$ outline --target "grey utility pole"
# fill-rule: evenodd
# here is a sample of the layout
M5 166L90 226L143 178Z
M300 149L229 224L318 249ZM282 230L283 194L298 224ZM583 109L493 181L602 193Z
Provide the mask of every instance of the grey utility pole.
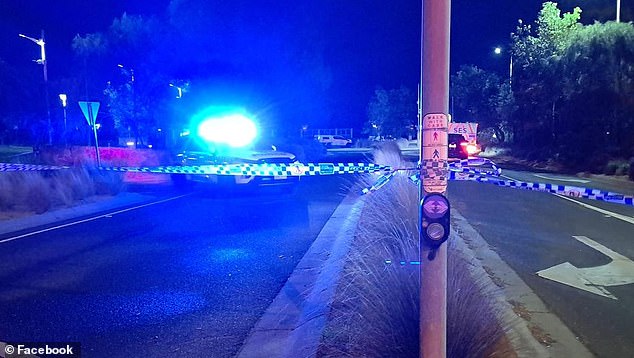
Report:
M448 121L449 85L450 0L422 0L422 42L421 46L422 90L419 102L423 105L419 114L420 172L421 184L419 189L420 211L420 242L421 276L420 299L420 356L428 358L446 358L447 260L447 247L444 243L450 234L449 222L450 212L449 203L445 196L448 177Z

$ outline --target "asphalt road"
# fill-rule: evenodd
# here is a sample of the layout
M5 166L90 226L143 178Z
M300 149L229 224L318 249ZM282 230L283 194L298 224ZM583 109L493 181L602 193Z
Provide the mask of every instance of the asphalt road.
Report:
M550 194L507 188L472 182L451 182L449 188L450 201L480 233L489 244L546 304L579 338L598 357L634 357L634 262L634 208L589 200L561 198ZM634 191L631 185L542 173L505 171L504 175L517 180L536 182L548 182L613 190L632 195ZM541 277L538 272L564 263L557 270L558 278L574 283L576 277L591 277L596 287L580 285L582 289ZM592 241L601 245L592 247Z
M0 341L60 341L81 342L83 357L228 357L236 353L252 327L271 302L332 213L348 191L349 177L303 178L295 196L273 193L251 193L226 196L192 191L183 197L94 220L49 231L0 244ZM184 193L164 189L153 191L159 201Z

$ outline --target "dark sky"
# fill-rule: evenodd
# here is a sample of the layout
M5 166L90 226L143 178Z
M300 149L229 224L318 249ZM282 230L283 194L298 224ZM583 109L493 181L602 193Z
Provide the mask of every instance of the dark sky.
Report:
M331 122L357 126L365 117L365 108L375 87L395 88L403 84L415 90L419 75L420 0L316 0L311 2L307 0L303 4L308 26L317 26L323 42L324 62L332 71L333 112ZM114 18L119 17L122 13L165 16L170 0L0 0L0 58L19 68L28 68L30 60L38 57L38 46L16 36L20 32L38 38L41 28L46 31L49 74L52 80L73 69L67 67L71 41L74 35L106 30ZM509 45L509 35L515 28L518 19L533 22L541 6L541 0L453 0L452 5L452 32L451 65L453 73L462 64L475 64L485 68L506 73L507 59L492 55L493 47ZM614 16L614 0L562 0L559 7L568 12L577 4L584 9L583 18L586 23ZM280 3L273 0L252 0L247 8L255 13L269 11L273 2L278 12ZM623 0L622 20L631 21L631 11Z

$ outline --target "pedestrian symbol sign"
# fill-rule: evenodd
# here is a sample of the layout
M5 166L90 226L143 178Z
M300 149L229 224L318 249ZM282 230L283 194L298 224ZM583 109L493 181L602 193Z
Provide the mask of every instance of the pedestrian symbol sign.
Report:
M81 109L89 125L92 126L95 124L96 119L98 111L100 106L100 102L91 102L81 101L79 102L78 102Z

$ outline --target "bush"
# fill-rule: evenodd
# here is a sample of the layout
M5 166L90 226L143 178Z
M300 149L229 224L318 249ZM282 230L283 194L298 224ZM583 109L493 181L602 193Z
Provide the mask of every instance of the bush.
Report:
M394 177L391 182L380 190L366 197L366 203L344 269L318 355L328 357L350 356L391 357L418 357L419 341L419 298L420 276L419 266L414 265L386 264L385 260L402 261L417 260L419 254L418 241L418 190L404 173ZM480 357L489 355L494 351L494 347L504 335L504 329L499 325L493 310L488 304L490 292L470 276L468 259L457 255L455 250L449 250L448 265L447 353L449 357ZM374 155L376 164L385 164L397 167L407 167L408 163L403 162L395 142L384 144Z
M629 179L634 181L634 157L632 158L631 158L629 162L628 175Z
M610 160L605 166L603 172L604 174L609 175L625 175L628 173L629 165L626 161L622 160Z
M28 211L40 214L45 212L56 206L69 206L79 200L83 200L95 194L115 195L123 189L122 177L117 173L111 173L100 171L91 172L83 167L69 169L50 171L24 171L0 173L0 210L23 211Z

